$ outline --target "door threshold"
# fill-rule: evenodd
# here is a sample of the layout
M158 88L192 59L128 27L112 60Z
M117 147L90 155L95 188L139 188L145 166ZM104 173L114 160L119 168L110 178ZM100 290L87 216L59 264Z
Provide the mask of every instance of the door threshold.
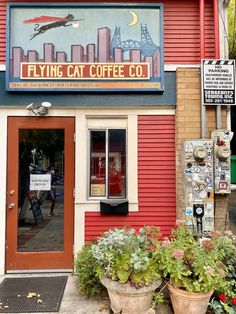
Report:
M70 273L69 274L73 273L73 269L46 269L42 270L10 270L6 272L6 275L15 274L39 274L39 272L41 276L43 274L47 275L49 274L52 275L56 275L54 276L67 273L66 274Z

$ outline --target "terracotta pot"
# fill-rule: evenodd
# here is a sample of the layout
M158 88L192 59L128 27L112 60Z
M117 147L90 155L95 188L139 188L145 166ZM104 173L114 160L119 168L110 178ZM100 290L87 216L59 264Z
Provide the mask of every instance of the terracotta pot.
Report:
M106 287L110 298L111 308L114 313L131 314L144 314L148 312L151 306L151 302L155 291L161 284L161 280L156 281L152 284L141 288L137 288L132 286L128 283L122 284L118 282L110 280L110 279L105 277L101 279L102 284Z
M168 287L172 304L174 311L175 314L184 314L182 313L191 314L205 314L207 310L208 305L210 298L213 293L213 291L206 293L196 293L188 292L182 289L175 288L170 285L168 285Z

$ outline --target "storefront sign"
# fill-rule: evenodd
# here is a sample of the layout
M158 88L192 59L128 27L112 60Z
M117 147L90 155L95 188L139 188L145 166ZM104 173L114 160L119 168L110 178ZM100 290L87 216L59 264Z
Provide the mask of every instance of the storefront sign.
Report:
M135 80L140 79L149 79L149 68L148 64L126 64L122 63L118 64L114 63L106 64L108 63L94 64L72 63L68 64L62 63L53 64L33 63L21 63L21 79L33 79L37 80L46 79L61 79L65 80L70 79L75 79L84 80L89 79L96 80L100 79L113 80L131 79Z
M25 4L9 3L8 8L8 43L6 81L6 89L10 91L47 91L52 90L59 91L164 91L164 86L162 5L142 4L135 5L109 4L56 4Z
M203 60L202 67L202 101L203 105L235 105L235 60Z
M30 174L30 191L50 191L51 189L51 174Z

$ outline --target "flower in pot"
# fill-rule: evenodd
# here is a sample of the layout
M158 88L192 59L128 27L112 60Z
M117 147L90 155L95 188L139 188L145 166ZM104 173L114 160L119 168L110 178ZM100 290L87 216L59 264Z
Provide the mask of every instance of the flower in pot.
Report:
M114 313L133 314L145 314L150 308L152 299L155 289L161 284L160 275L158 269L158 265L156 262L155 251L159 243L157 239L159 233L159 229L154 227L146 227L141 229L136 233L134 229L116 228L104 233L105 234L98 239L96 244L92 245L92 252L97 265L97 271L103 285L107 288L110 299L112 309Z
M208 303L213 292L216 288L220 290L224 287L227 270L224 260L228 251L233 249L233 242L228 240L224 237L201 239L196 238L191 231L187 229L186 225L183 223L173 230L170 239L166 238L162 241L160 249L156 251L159 268L162 272L163 277L168 280L168 286L173 307L175 314L180 314L184 313L193 314L201 314L206 313ZM227 250L222 243L228 246Z
M231 314L235 314L236 312L236 297L230 298L223 294L219 294L218 296L213 297L210 303L209 304L211 308L213 311L212 313L218 314L222 314L226 313Z

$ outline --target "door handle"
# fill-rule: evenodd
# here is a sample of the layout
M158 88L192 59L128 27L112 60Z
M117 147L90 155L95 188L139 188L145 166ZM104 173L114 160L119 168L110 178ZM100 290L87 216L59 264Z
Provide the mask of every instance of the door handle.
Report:
M15 204L14 203L10 203L8 206L9 209L13 209L15 206Z

